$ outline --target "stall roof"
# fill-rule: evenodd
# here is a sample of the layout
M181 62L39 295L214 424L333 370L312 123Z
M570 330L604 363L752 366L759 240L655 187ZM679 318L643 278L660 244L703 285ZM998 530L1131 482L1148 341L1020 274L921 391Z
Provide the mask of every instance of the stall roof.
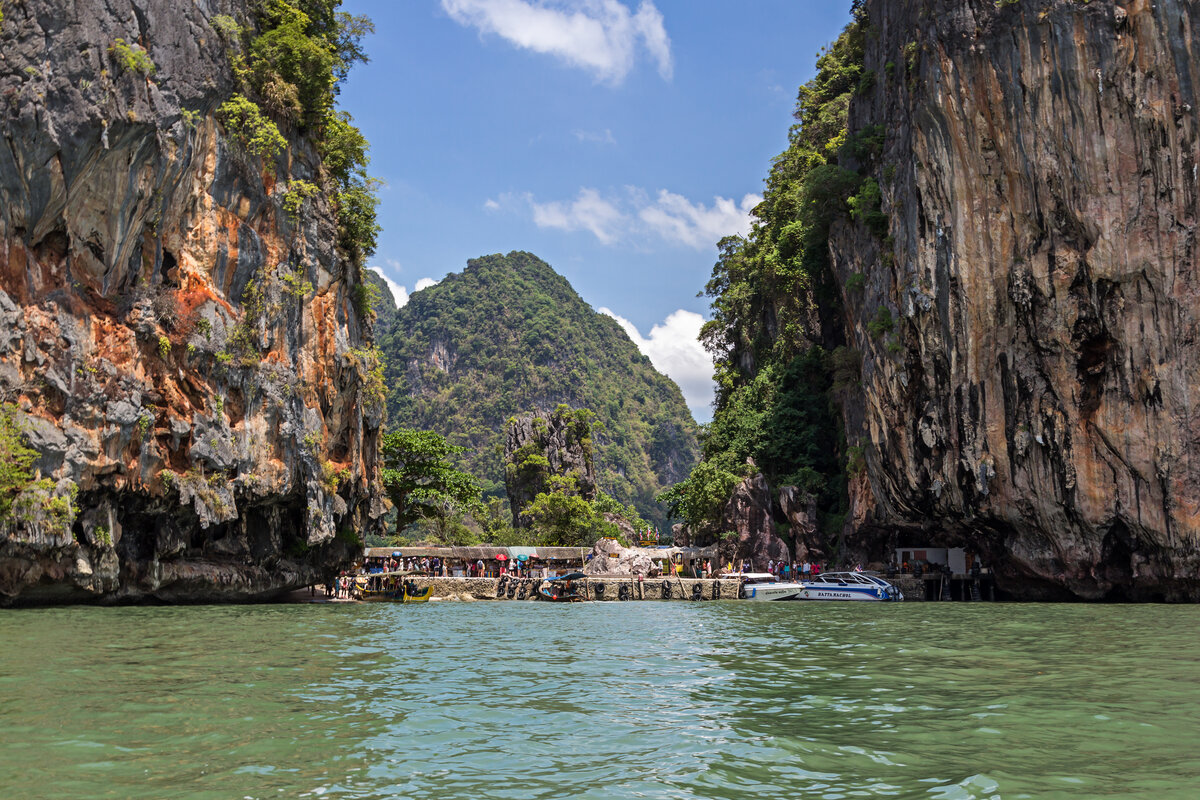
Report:
M543 560L561 560L582 561L586 554L590 552L590 548L554 547L536 547L537 557Z
M508 555L508 549L505 547L493 546L477 546L469 547L463 546L451 548L451 557L469 561L494 559L498 555Z
M373 547L365 549L365 556L369 558L386 558L391 557L392 553L399 552L404 558L421 557L451 557L451 548L443 547L419 546L400 546L398 547Z
M490 560L501 554L514 558L523 554L531 558L551 560L581 561L591 549L584 548L560 547L505 547L490 545L446 547L416 546L378 547L365 548L364 555L369 558L388 558L395 552L399 552L403 558L422 557L433 557L459 559L467 561Z

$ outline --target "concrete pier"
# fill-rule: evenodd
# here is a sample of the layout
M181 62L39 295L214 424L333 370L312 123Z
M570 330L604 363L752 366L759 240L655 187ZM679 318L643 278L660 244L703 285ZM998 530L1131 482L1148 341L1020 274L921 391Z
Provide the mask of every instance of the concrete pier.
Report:
M665 600L708 601L716 599L733 600L738 598L738 580L675 578L645 578L642 582L628 576L591 576L577 582L580 594L590 600L605 601L640 600ZM433 586L432 599L486 600L497 599L520 599L524 588L524 599L528 599L540 587L541 579L506 579L503 597L497 597L498 578L425 577L413 577L418 588Z

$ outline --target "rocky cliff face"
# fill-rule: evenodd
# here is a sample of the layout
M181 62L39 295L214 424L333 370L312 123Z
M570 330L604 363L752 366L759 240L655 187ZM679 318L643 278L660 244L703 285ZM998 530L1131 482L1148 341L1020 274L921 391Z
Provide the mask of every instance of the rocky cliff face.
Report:
M257 598L318 579L350 551L354 530L367 521L382 402L363 388L370 358L358 348L368 334L350 299L356 272L335 250L335 221L329 206L318 197L293 218L280 209L288 179L318 180L319 158L302 136L290 135L287 151L265 167L229 140L214 114L233 89L228 56L211 22L214 14L243 14L246 3L82 0L69 4L29 0L5 4L0 37L0 329L0 392L19 407L43 475L54 478L63 497L76 490L72 526L49 531L34 518L15 519L0 536L0 603L148 599L184 601ZM155 67L149 75L121 67L114 42L143 50Z
M574 479L574 492L590 502L597 497L597 479L594 463L590 426L571 413L567 406L560 406L552 413L526 413L511 418L506 427L504 450L506 469L505 484L515 527L528 527L528 520L519 513L540 493L554 491L550 481L553 476Z
M1200 599L1200 420L1195 413L1200 361L1196 244L1200 18L1181 0L1110 2L947 0L872 0L866 66L878 76L873 89L851 105L851 131L880 124L887 133L880 178L891 237L883 241L848 223L835 228L831 247L842 287L854 272L866 276L860 292L843 289L846 330L862 357L862 391L845 408L849 440L866 445L866 478L854 493L855 515L869 536L897 530L903 540L942 538L975 545L1000 571L1001 586L1027 597ZM893 336L873 336L867 324L884 307L898 322Z

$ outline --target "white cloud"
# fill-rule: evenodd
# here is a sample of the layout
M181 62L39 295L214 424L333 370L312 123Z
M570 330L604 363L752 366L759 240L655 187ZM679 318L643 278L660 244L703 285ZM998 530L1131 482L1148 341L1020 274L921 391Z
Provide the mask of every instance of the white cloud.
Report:
M391 292L396 303L397 308L401 308L406 305L409 299L409 295L405 287L397 283L386 274L380 266L373 266L368 268L379 275L383 280ZM396 262L388 262L393 264Z
M626 187L624 194L603 195L594 188L582 187L574 200L539 203L531 194L517 195L507 193L485 202L485 207L492 210L506 209L520 211L526 206L531 210L533 222L539 227L569 231L589 231L603 244L641 244L654 239L699 250L712 247L725 235L749 233L752 209L761 202L761 197L747 193L739 203L729 198L715 196L711 206L692 202L678 194L662 189L652 201L646 192L635 187Z
M489 211L497 211L501 209L501 204L497 200L488 198L484 204L484 208Z
M553 56L572 66L589 71L600 81L618 85L632 69L639 43L654 60L663 79L670 80L673 72L670 40L664 28L662 15L651 0L643 0L636 13L618 0L441 0L442 7L455 22L478 29L481 33L497 35L518 47Z
M628 219L613 203L600 197L595 189L582 188L574 201L569 203L555 202L540 204L527 197L533 212L533 221L538 227L559 229L567 231L588 230L604 244L612 244L627 225Z
M607 145L615 145L617 141L609 128L602 131L588 131L580 129L572 130L572 133L579 142L592 143Z
M639 218L662 238L698 249L713 245L726 235L749 233L750 213L763 199L755 194L745 194L739 207L732 199L715 197L711 209L700 203L692 203L682 196L665 190L660 190L656 202L652 205L642 208L639 212Z
M704 421L711 419L711 406L714 396L715 386L712 380L714 365L711 357L697 339L705 319L699 314L680 309L669 315L663 323L654 325L647 337L643 337L633 323L606 308L599 308L599 312L612 317L658 370L671 378L678 384L693 415L697 420Z
M418 280L415 285L414 292L431 287L439 283L439 281L426 277Z

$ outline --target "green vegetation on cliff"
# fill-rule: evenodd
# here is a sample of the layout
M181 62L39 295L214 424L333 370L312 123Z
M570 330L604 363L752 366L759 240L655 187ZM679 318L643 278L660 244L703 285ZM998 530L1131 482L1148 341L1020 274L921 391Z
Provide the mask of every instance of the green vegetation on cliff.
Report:
M673 511L701 531L716 524L738 478L751 470L748 458L777 486L796 485L815 499L828 533L840 529L846 510L846 450L833 395L857 363L852 352L840 346L835 314L838 302L830 273L828 236L832 221L850 216L876 231L880 225L879 185L864 174L878 157L883 131L871 129L847 136L847 113L852 96L875 79L863 69L863 42L869 25L856 3L855 19L817 61L818 75L800 89L788 148L774 160L750 235L721 240L719 260L705 289L712 302L713 317L702 329L701 340L715 358L718 389L715 415L703 438L703 462L689 478L662 496Z
M18 421L18 410L6 402L0 406L0 533L7 533L17 526L28 532L39 532L57 535L68 533L76 513L74 502L76 488L72 485L68 490L60 491L53 480L41 477L33 467L40 454L28 446L28 440Z
M377 341L387 358L388 411L391 424L435 430L464 450L466 467L483 481L486 496L501 497L504 493L503 432L509 417L535 409L550 410L560 403L593 410L604 427L595 436L595 464L599 488L623 504L633 504L643 517L662 527L666 511L654 500L659 491L685 477L697 459L696 428L677 385L656 371L614 320L592 310L548 264L525 252L472 259L462 273L452 274L437 285L415 293L405 307L396 311L386 299L378 305Z
M368 143L346 112L334 109L339 86L355 63L368 61L360 40L374 29L369 18L338 11L342 0L261 0L245 20L221 14L209 21L226 45L240 89L218 109L218 117L247 153L262 158L269 171L287 143L278 126L293 127L317 144L339 220L339 244L355 266L374 252L379 227L376 220L378 181L368 176ZM299 179L290 183L284 202L290 217L296 217L310 183Z

